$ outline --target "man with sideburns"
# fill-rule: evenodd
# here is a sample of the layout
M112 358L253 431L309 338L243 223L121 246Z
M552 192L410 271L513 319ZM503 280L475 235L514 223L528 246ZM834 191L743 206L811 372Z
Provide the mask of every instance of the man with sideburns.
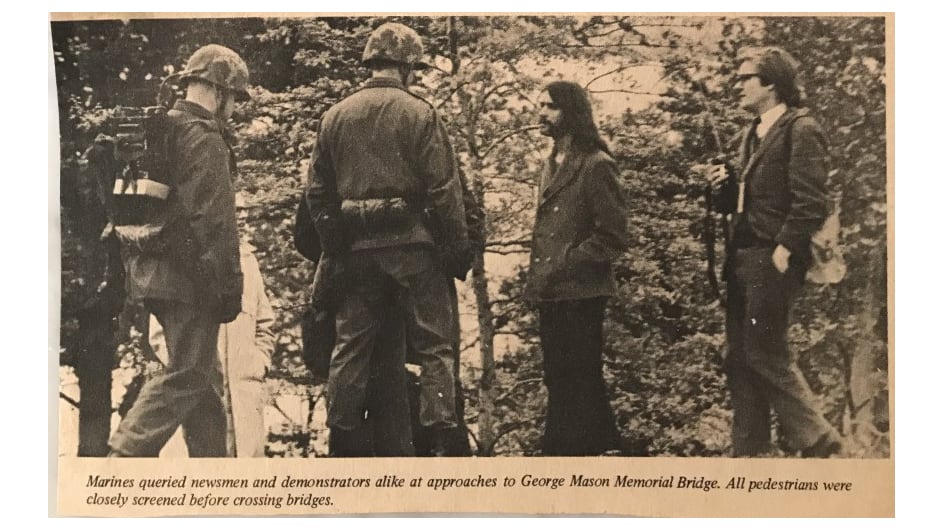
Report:
M749 51L737 70L736 85L743 109L756 116L744 133L740 153L740 170L735 176L724 166L716 166L708 177L717 190L718 211L732 216L724 274L727 285L726 329L728 346L725 367L734 413L732 454L736 457L767 456L771 449L771 411L775 411L784 441L804 457L827 457L841 452L841 438L818 409L811 390L789 350L787 338L790 308L805 279L811 261L810 238L820 228L828 215L827 189L826 138L821 127L802 104L797 78L797 63L789 54L775 47Z
M541 133L553 139L553 147L539 185L529 273L525 296L538 307L545 384L549 393L542 449L544 455L583 456L620 453L621 441L605 386L602 371L603 319L607 300L617 292L611 265L628 246L625 205L616 164L593 119L591 104L585 90L574 82L556 81L547 85L539 100L539 121Z

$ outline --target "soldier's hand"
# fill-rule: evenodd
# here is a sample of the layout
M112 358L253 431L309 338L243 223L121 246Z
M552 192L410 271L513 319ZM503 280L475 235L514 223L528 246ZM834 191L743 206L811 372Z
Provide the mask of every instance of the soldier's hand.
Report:
M350 249L350 239L342 219L340 208L337 208L330 208L316 214L313 219L313 223L318 233L323 251L328 254L335 255L345 254Z
M227 294L219 297L217 303L217 317L219 322L224 324L229 323L235 320L241 311L241 303L242 299L241 294Z
M442 262L445 272L458 280L465 281L469 271L471 270L474 258L474 251L471 244L468 240L465 240L445 245L442 254Z

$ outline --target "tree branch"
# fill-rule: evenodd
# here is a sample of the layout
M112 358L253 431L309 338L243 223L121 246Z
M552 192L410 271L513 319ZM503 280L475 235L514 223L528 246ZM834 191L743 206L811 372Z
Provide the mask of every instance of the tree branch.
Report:
M272 309L285 312L289 312L294 311L308 307L309 303L301 303L293 305L282 306L276 305L272 305Z
M588 92L593 94L616 93L622 93L639 95L643 95L656 96L673 99L679 99L675 97L668 94L662 93L656 93L644 91L636 91L624 89L611 89L607 90L589 90Z
M521 338L528 337L525 333L527 329L511 329L503 328L496 331L496 335L504 335L515 336ZM530 342L530 344L535 344L535 342Z
M699 24L694 24L633 24L633 27L668 27L691 28L701 28L703 24Z
M273 400L269 405L273 407L277 411L287 420L290 422L293 427L299 427L292 418L288 416L280 406Z
M481 100L483 105L486 100L492 95L505 88L511 86L513 87L514 83L512 82L504 82L496 85L484 93Z
M501 428L496 434L491 446L488 450L488 453L483 455L492 455L494 448L500 440L501 438L522 426L534 423L538 420L537 416L529 418L523 420L510 423Z
M506 133L500 137L486 148L478 158L480 160L484 159L490 152L502 142L521 133L541 128L536 124L534 125L525 126Z
M587 34L588 39L603 37L623 30L622 28L618 27L599 33Z
M479 115L481 114L484 108L489 97L496 94L501 90L507 88L511 86L513 91L513 82L505 82L494 86L488 90L483 94L479 103L475 108L474 114Z
M64 393L60 391L59 394L60 398L62 399L77 409L81 409L80 403L74 399Z
M585 90L589 90L590 85L599 80L610 75L617 73L630 68L642 67L647 66L651 66L655 64L651 62L645 63L636 63L628 65L624 65L599 75L593 78L584 85Z
M610 48L633 47L658 48L678 48L678 45L668 44L639 43L603 44L560 44L560 48Z
M478 439L476 435L472 430L468 429L466 429L468 435L472 437L474 443L476 448L480 450L479 445L480 444Z
M498 247L518 245L523 246L530 246L532 240L528 239L521 240L506 240L488 241L486 244L486 248L491 247Z
M495 400L496 403L498 403L509 398L512 392L519 387L530 384L543 382L543 377L538 377L522 380L518 380Z
M456 23L454 15L447 18L447 32L449 44L449 53L452 65L451 66L451 72L454 77L459 72L460 68L458 49L458 32L456 28Z
M490 305L494 305L492 306L503 304L510 303L515 301L519 299L515 296L514 298L496 299L492 299L494 300L490 301Z
M476 336L471 342L463 344L460 345L460 350L462 353L478 344L478 339Z
M453 87L450 88L450 92L438 103L434 106L438 110L449 101L451 100L452 96L456 94L460 88L470 83L467 81L463 81L465 82L458 83Z
M496 180L509 181L516 184L523 185L533 185L535 181L531 178L526 178L508 177L501 175L488 175L487 178L487 182L495 181Z

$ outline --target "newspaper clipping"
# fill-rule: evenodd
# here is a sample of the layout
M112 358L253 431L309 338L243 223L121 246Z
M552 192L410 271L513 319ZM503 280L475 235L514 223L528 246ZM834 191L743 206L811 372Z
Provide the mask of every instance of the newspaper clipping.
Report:
M894 367L890 287L893 161L893 14L675 14L407 15L50 13L50 76L55 78L60 174L51 178L58 193L61 321L49 340L58 350L58 514L67 516L314 515L419 513L770 517L894 517Z

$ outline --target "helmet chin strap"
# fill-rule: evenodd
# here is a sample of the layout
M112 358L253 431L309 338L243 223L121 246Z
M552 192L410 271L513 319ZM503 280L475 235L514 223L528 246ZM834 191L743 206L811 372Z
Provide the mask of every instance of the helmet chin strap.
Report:
M226 89L214 84L213 86L215 90L216 108L215 113L216 117L222 121L225 121L223 114L226 103Z
M402 83L405 87L409 87L411 79L410 79L412 72L412 65L404 65L399 67L400 78Z

